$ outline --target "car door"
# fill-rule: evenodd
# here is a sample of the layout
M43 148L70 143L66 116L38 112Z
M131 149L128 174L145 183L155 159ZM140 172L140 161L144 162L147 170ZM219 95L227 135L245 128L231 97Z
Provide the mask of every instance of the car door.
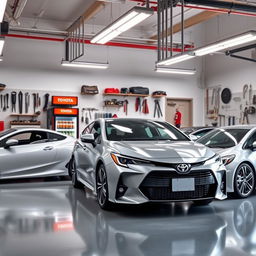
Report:
M48 144L47 134L46 132L33 130L34 131L27 131L19 132L6 138L1 144L0 147L1 164L0 165L0 178L21 178L43 176L50 172L51 172L51 166L54 161L56 152L53 146ZM18 145L12 146L8 148L4 148L5 142L10 139L18 140Z
M100 123L101 122L97 121L91 125L91 128L86 130L86 133L90 133L95 135L96 140L94 145L90 143L82 143L83 145L79 147L78 151L77 149L78 155L78 164L77 168L81 176L91 185L93 185L95 180L95 169L96 161L100 153L101 135L101 128Z

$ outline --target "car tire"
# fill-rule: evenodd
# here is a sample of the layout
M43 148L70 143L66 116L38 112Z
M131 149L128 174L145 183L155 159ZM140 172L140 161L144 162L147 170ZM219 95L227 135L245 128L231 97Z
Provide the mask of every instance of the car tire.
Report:
M101 208L105 210L109 210L113 209L114 204L109 201L108 185L107 178L107 174L105 168L103 164L100 164L97 170L96 177L96 183L97 199L98 203Z
M70 163L70 170L71 174L72 184L74 188L82 188L84 187L82 183L79 180L78 182L77 175L77 171L76 166L75 159L73 156Z
M198 200L194 201L194 204L197 206L205 206L210 204L213 200L214 199L206 199L204 200Z
M235 173L234 178L234 196L237 198L245 198L251 195L253 192L255 188L255 172L253 168L248 164L247 163L243 163L239 165Z

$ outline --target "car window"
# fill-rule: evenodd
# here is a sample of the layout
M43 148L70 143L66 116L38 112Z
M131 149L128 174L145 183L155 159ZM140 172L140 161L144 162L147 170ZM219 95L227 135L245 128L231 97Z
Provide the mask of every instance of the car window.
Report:
M108 140L118 141L125 140L123 141L142 140L162 140L183 141L187 141L189 140L185 135L175 128L167 123L163 122L157 122L145 120L138 120L117 119L115 120L106 120L106 134Z
M18 145L25 145L30 144L31 140L32 132L21 132L19 133L18 133L12 136L10 136L4 139L3 143L1 144L2 148L4 146L6 141L11 139L18 140Z
M90 132L92 134L93 134L96 140L96 143L100 143L100 139L101 135L100 137L101 133L101 129L100 122L96 121L93 126Z
M41 131L33 131L30 139L30 143L33 144L44 143L48 141L48 139L47 132Z
M0 132L0 139L3 137L16 131L16 129L10 129Z
M50 141L60 141L65 139L66 137L63 135L53 133L49 132L48 135L49 142Z
M254 132L248 139L245 144L245 147L249 147L252 146L253 142L255 142L256 140L256 132Z
M203 136L212 130L210 129L205 129L207 130L197 131L192 134L196 136L199 138Z
M201 143L211 148L229 148L234 146L238 144L249 130L250 129L218 129L213 131L198 139L197 142Z
M82 133L83 134L87 134L91 133L92 128L94 124L94 122L92 122L92 123L85 127L85 128Z

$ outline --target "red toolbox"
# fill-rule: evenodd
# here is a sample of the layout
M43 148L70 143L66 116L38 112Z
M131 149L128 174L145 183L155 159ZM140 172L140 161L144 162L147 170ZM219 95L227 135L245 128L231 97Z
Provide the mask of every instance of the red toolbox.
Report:
M0 121L0 131L3 131L4 129L4 121Z

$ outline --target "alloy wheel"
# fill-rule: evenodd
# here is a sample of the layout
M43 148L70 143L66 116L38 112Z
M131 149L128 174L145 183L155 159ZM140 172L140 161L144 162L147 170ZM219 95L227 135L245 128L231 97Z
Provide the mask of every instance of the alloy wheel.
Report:
M255 179L254 172L252 168L247 164L242 164L238 169L237 171L235 183L237 191L241 196L242 197L246 197L250 195L254 189Z
M106 203L107 197L107 178L105 170L103 166L101 166L98 171L97 178L97 191L98 199L100 206L102 206Z

